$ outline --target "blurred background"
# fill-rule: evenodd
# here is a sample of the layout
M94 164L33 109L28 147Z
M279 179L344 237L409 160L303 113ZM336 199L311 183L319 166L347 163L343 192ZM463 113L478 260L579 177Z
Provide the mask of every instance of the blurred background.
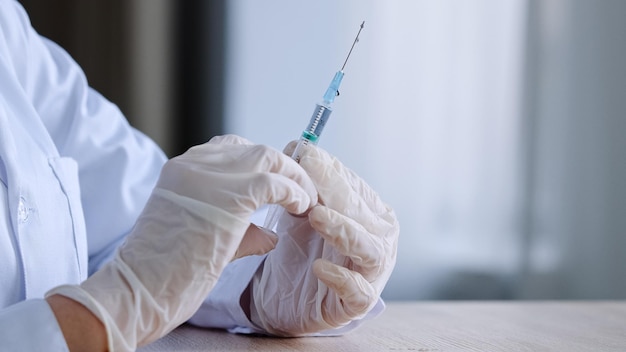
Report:
M626 299L626 20L626 0L495 0L367 1L209 0L119 0L97 1L63 0L21 0L37 30L67 49L86 72L91 85L120 106L132 124L156 140L171 157L218 134L236 133L256 142L280 148L300 134L334 74L341 66L361 22L366 21L362 35L345 70L346 76L320 144L363 177L396 210L401 226L398 264L382 296L389 299Z

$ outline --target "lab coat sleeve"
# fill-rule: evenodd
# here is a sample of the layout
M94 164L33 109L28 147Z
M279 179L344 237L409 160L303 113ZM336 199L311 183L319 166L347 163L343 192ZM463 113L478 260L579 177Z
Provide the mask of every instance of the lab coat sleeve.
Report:
M0 349L4 351L69 351L69 350L57 321L50 307L46 301L42 299L31 299L16 304L4 309L0 310L0 339L1 345Z
M90 275L110 258L125 236L129 232L151 193L166 158L160 148L146 136L130 126L118 107L90 88L84 74L76 62L58 45L38 35L30 25L27 15L17 1L1 1L6 20L13 23L4 27L9 42L13 69L25 93L40 117L60 156L74 159L78 166L81 200L87 237Z

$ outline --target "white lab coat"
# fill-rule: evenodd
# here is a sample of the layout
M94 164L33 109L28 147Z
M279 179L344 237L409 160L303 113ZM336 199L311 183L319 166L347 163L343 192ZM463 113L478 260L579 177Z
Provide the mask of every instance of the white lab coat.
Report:
M68 350L52 310L42 298L46 291L60 284L78 284L108 260L130 230L148 198L166 158L158 147L147 137L130 127L118 108L89 87L80 67L57 45L41 37L33 30L23 9L15 0L0 0L0 349L13 351ZM202 326L226 328L238 332L256 332L239 305L239 299L263 258L257 255L234 261L223 273L214 289L191 321ZM343 329L328 333L334 334L343 332L359 324L355 323ZM377 315L383 307L380 303L371 315Z

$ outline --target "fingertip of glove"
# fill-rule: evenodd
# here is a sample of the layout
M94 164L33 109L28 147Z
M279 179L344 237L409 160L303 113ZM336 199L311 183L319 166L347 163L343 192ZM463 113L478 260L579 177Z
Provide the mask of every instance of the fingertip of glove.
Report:
M366 314L374 305L378 297L373 286L364 279L360 274L351 272L349 269L334 264L322 259L317 259L313 264L313 271L316 276L343 300L343 306L347 314L355 318Z
M297 141L295 139L287 144L283 150L283 153L290 156L291 155L293 154L297 145Z
M313 262L312 267L313 273L319 278L317 279L321 279L320 275L321 276L324 276L324 264L322 259L317 259Z
M334 285L338 281L343 279L344 276L340 267L324 259L318 258L313 263L313 271L316 276L325 283Z
M298 207L299 209L298 215L303 215L308 214L318 203L318 194L316 189L313 183L311 183L311 187L307 187L307 189L303 189L307 195L306 200L307 201L301 202Z
M317 196L313 197L309 195L304 199L300 199L289 204L283 204L284 208L291 214L299 217L302 216L307 216L317 203Z
M324 206L319 204L313 206L310 211L309 214L310 220L315 222L320 221L319 217L323 216L326 211Z
M328 226L332 224L331 217L333 213L329 208L322 204L317 204L310 210L308 214L309 220L312 226L317 230L323 232L328 232Z

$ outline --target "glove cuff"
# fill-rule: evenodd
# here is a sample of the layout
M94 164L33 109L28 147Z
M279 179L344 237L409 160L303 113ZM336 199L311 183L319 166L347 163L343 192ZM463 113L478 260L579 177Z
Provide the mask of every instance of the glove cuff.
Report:
M122 333L117 327L115 321L104 307L87 291L77 285L63 285L54 288L46 293L45 298L54 295L61 295L78 302L91 311L103 324L105 328L107 336L107 344L110 352L128 352L135 351L136 347L136 343L126 341Z
M114 259L105 265L79 286L60 286L50 291L47 295L60 294L81 303L102 321L106 329L108 344L111 351L134 351L136 347L154 341L169 332L192 315L216 282L217 278L233 256L249 224L217 207L163 189L155 188L147 206L135 225L133 231L116 253ZM185 256L187 245L206 247L206 251L197 251ZM170 271L171 262L179 263L180 272ZM183 293L168 288L184 287Z

